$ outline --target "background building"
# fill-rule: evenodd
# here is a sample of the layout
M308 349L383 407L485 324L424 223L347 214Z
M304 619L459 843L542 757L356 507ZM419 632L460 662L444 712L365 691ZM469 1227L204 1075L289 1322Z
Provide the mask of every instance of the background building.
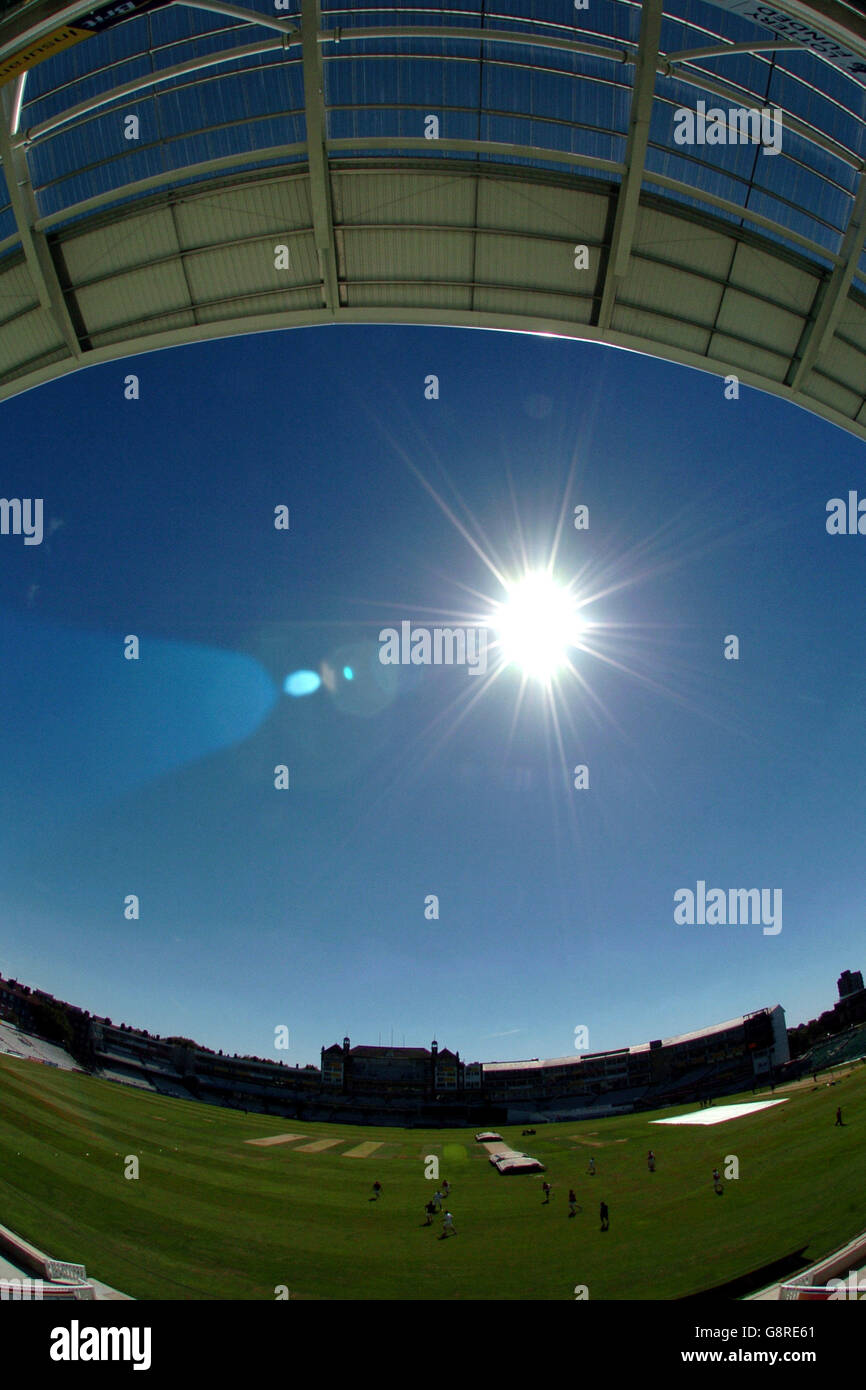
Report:
M753 1086L790 1061L784 1011L779 1005L710 1027L632 1047L554 1059L484 1064L484 1091L491 1101L509 1105L509 1119L554 1118L564 1110L574 1115L611 1113L678 1103L699 1097L732 1092Z
M862 972L852 972L845 969L840 976L837 982L839 996L840 1000L844 999L864 989Z
M364 1045L352 1047L347 1036L340 1047L335 1044L321 1052L322 1086L338 1088L343 1094L390 1095L402 1094L430 1099L443 1092L456 1092L464 1087L464 1069L458 1054L446 1049L440 1051L436 1039L431 1044L431 1048L374 1046Z
M23 1028L64 1043L75 1056L108 1079L164 1094L273 1113L337 1119L344 1113L382 1123L459 1123L486 1119L555 1118L560 1112L600 1114L661 1106L706 1095L729 1093L767 1081L790 1061L783 1009L779 1005L690 1033L630 1047L551 1059L464 1064L457 1053L432 1042L430 1048L352 1045L349 1038L321 1050L321 1068L301 1067L263 1058L223 1056L182 1037L162 1038L99 1018L12 981L0 980L0 1013Z

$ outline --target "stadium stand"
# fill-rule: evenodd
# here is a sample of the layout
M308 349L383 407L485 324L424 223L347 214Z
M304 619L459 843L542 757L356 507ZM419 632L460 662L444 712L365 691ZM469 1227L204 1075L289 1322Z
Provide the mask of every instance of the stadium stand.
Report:
M830 1067L858 1060L866 1056L866 1024L841 1036L824 1040L813 1047L803 1060L803 1070L819 1072Z
M95 1074L104 1079L138 1089L155 1092L155 1087L143 1076L139 1076L124 1072L116 1068L101 1068Z
M68 1070L82 1070L69 1053L55 1044L25 1033L10 1022L0 1022L0 1051L10 1055L38 1061Z
M323 1067L301 1067L261 1058L222 1055L184 1038L164 1038L98 1017L0 976L0 1004L8 1018L0 1024L0 1050L55 1066L81 1067L68 1051L29 1032L24 1021L47 1010L74 1042L89 1071L113 1081L167 1096L284 1118L408 1127L496 1126L587 1119L705 1101L771 1084L786 1084L811 1070L819 1071L866 1056L866 1024L851 1021L866 994L857 990L816 1022L822 1026L844 1019L844 1029L814 1044L810 1052L791 1060L783 1009L778 1005L684 1034L629 1047L542 1060L463 1063L459 1054L433 1044L429 1048L351 1047L350 1040L322 1049Z

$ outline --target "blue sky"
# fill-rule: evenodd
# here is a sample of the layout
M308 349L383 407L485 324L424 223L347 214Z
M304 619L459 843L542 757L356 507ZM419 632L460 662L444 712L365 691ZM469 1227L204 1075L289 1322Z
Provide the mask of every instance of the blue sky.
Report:
M592 344L480 331L357 327L307 329L190 346L90 369L3 403L3 496L44 498L45 541L0 535L2 899L0 970L115 1020L302 1065L339 1038L452 1046L467 1060L568 1055L583 1024L592 1050L644 1042L782 1002L791 1026L831 1005L840 970L863 968L864 537L826 534L826 502L866 484L861 442L785 403L743 387L736 402L708 375ZM554 573L583 597L593 651L573 654L577 677L558 681L559 749L541 688L527 690L517 714L520 674L503 671L457 723L453 714L486 683L457 666L384 670L377 661L379 629L405 619L429 626L477 617L504 593L484 556L510 576L548 560L564 506ZM782 889L784 927L675 925L674 893L701 880L714 887ZM281 692L286 674L328 663L357 677L298 700ZM273 1052L274 1027L289 1027L291 1051ZM125 635L140 637L140 661L123 660ZM591 509L587 532L570 524L577 503ZM590 788L574 790L570 770L587 764ZM290 767L290 790L274 789L274 765ZM728 633L741 639L739 662L722 657ZM290 530L274 530L273 508L290 507ZM140 376L140 400L123 399L128 373ZM123 917L128 893L140 895L140 920ZM439 895L439 921L425 919L426 895ZM439 376L439 400L424 399L427 374Z

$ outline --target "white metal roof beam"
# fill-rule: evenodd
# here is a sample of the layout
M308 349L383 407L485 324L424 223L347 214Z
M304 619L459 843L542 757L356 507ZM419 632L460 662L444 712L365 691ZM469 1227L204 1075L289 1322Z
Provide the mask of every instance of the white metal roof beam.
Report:
M290 47L299 41L299 31L284 29L284 40L262 40L257 43L201 57L141 76L70 108L27 130L17 137L17 143L33 142L44 137L63 125L87 115L105 105L166 81L204 69ZM678 66L675 71L670 70L674 60L657 57L656 66L659 73L743 105L754 99L747 93L723 86L698 73L692 73ZM809 141L822 147L850 165L856 163L857 155L804 121L783 112L783 123ZM576 51L589 52L626 64L635 62L635 55L625 50L604 50L596 46L570 44ZM318 43L334 41L339 30L320 32L317 36ZM351 35L359 39L379 31L357 30ZM734 52L740 46L728 46L715 52ZM496 35L502 42L510 41L511 35ZM445 36L446 30L430 30L438 36ZM405 31L406 35L419 33L418 29ZM210 5L201 4L198 8L210 9ZM677 62L686 62L685 54ZM492 34L485 32L485 40ZM408 58L420 55L404 55Z
M267 159L287 160L306 153L305 143L295 143L197 163L128 183L38 219L36 231L47 231L64 223L69 223L121 199L141 197L182 181L227 170L247 179L257 176L243 173L243 165ZM811 256L837 264L841 259L827 248L740 204L703 191L697 194L691 185L662 175L646 173L644 181L684 195L737 217L748 224L784 237L800 247ZM537 159L541 154L536 147L506 145L490 142L440 140L437 145L445 152L464 151L510 155ZM622 175L626 172L625 164L557 151L544 151L542 156L550 161L603 170ZM372 150L394 147L394 137L361 137L328 141L328 149L337 155L344 150ZM421 138L403 137L400 142L401 148L429 150L429 142ZM501 179L504 173L500 166L483 165L473 170L473 174ZM366 172L366 166L345 160L339 168L342 175ZM214 196L213 186L200 190L182 189L185 198ZM0 251L12 246L19 238L13 237L0 242ZM441 172L436 162L426 160L430 173ZM389 162L381 167L392 173L395 166ZM262 171L262 177L272 171Z
M181 166L177 169L131 182L79 202L38 220L35 225L37 231L46 231L61 224L69 222L124 198L142 196L152 191L162 191L165 187L181 180L228 171L241 177L251 178L257 175L243 173L243 165L260 161L275 160L285 161L306 154L306 146L303 141L218 158L189 165ZM214 190L210 185L201 196L212 196ZM258 176L267 175L268 170L261 170ZM170 188L169 192L181 192Z
M22 107L27 75L27 69L18 78L15 85L15 90L10 119L10 133L13 137L16 135Z
M42 309L50 316L57 332L76 361L81 362L82 350L65 301L47 239L35 226L38 210L24 150L13 149L9 132L14 100L8 90L0 94L0 155L16 225L28 268Z
M339 307L339 294L329 166L326 148L326 128L323 62L318 40L321 18L319 0L302 0L302 21L301 25L305 113L311 202L315 241L323 287L325 306L335 313Z
M691 61L706 57L724 56L739 53L761 53L786 49L805 50L808 46L791 40L769 39L765 41L756 40L735 44L718 44L695 49L678 51L667 56L666 62L668 66Z
M16 140L17 144L31 144L69 122L90 114L102 107L160 83L194 72L222 64L243 60L269 52L282 50L284 46L279 39L266 39L252 44L206 55L166 68L143 75L75 105L24 131Z
M240 6L215 0L174 0L188 8L194 8L225 16L279 31L290 36L298 37L299 33L298 28L288 20L271 16Z
M655 173L646 173L645 182L680 194L693 200L731 214L745 222L784 238L803 248L812 256L837 264L840 259L837 255L817 242L789 229L784 225L735 202L709 193L702 189L698 191L686 182Z
M54 8L47 16L40 19L29 28L19 30L0 46L0 62L15 53L39 39L67 25L74 25L78 19L94 9L93 0L76 0L76 2L62 6L59 10Z
M720 375L736 373L743 382L800 405L866 441L866 418L859 420L815 397L797 396L788 385L762 375L739 361L708 357L642 336L614 331L602 336L596 327L555 318L513 313L378 305L374 307L341 307L338 318L347 323L417 324L540 333L586 341L604 342ZM267 313L127 338L87 352L88 363L113 361L134 354L226 336L324 324L334 320L328 311L320 308ZM44 352L0 379L0 401L75 370L79 364L71 359L45 364Z
M165 189L190 198L194 192L171 188L182 181L226 171L248 179L267 176L272 171L264 170L244 173L244 165L273 160L285 161L307 153L306 143L299 142L235 154L188 165L124 184L38 219L35 228L41 232L72 221L122 199L140 196ZM536 147L467 140L438 140L438 150L511 155L528 159L543 158L552 162L624 174L625 166L616 162L559 151L539 151ZM343 138L328 142L328 149L338 153L342 150L392 149L395 145L395 137ZM430 142L422 137L404 137L399 140L400 149L430 151ZM502 177L502 167L491 170L491 176ZM750 216L734 205L730 205L738 216ZM212 196L213 188L204 189L204 196ZM485 166L472 170L475 175L485 170ZM434 161L425 161L435 173ZM393 164L389 163L384 168L393 169Z
M640 192L644 171L659 54L663 0L643 0L638 57L636 65L625 159L627 172L618 190L615 218L599 313L598 326L603 330L609 327L618 284L627 272L636 224Z
M505 142L439 138L435 143L436 150L480 153L527 158L603 171L624 174L626 165L619 162L573 152ZM328 150L335 153L354 150L385 150L430 151L431 142L424 137L393 136L343 137L327 141ZM471 171L476 175L483 170L476 167Z
M800 390L813 367L830 346L847 298L866 238L866 168L860 175L857 193L853 204L841 250L841 259L819 293L817 310L805 340L799 363L790 382L795 391Z
M518 30L480 29L441 24L435 26L411 25L339 28L323 31L319 36L319 42L347 42L368 40L374 38L426 38L510 44L561 50L584 54L623 63L635 62L637 51L632 45L604 45L546 35L537 35Z

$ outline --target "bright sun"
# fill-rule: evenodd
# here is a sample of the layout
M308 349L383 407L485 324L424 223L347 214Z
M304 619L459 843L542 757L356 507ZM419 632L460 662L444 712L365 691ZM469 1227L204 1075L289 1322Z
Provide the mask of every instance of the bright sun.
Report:
M555 582L548 572L528 573L508 589L508 596L498 608L494 621L503 663L518 665L527 676L548 681L568 660L569 650L579 642L582 626L573 594Z

